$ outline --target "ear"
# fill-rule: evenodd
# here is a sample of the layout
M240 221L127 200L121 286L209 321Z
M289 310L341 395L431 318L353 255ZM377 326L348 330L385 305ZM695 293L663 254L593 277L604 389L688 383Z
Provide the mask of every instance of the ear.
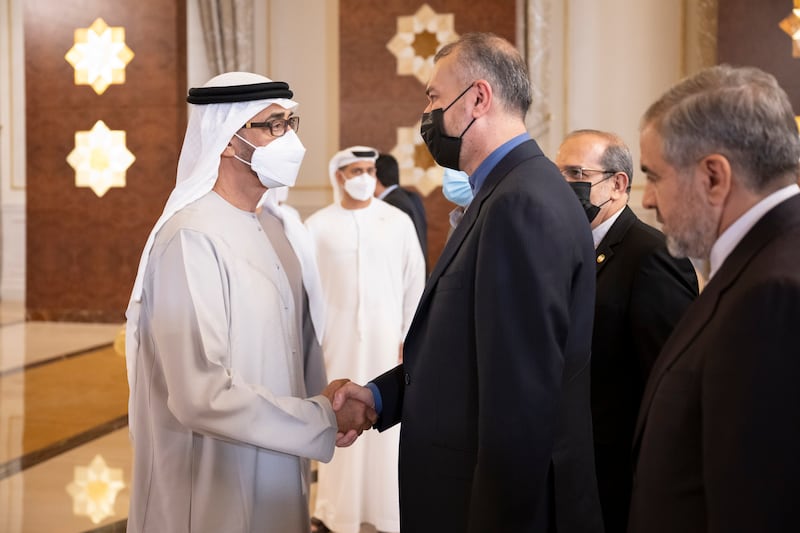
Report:
M714 206L722 206L730 193L732 184L732 174L730 162L724 155L718 154L711 154L700 160L699 169L701 174L702 184L709 203Z
M629 183L629 179L628 175L624 172L618 172L612 177L613 185L613 193L618 197L626 193Z
M477 118L486 114L490 109L493 98L493 93L491 85L485 79L479 79L474 83L476 90L474 91L472 96L475 107L473 111L473 117Z

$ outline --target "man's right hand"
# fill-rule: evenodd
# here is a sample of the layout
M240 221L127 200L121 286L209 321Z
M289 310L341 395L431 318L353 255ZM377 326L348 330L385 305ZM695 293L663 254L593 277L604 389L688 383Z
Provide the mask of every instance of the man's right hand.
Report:
M374 409L374 400L370 390L353 383L346 379L339 379L331 382L322 393L330 400L336 414L338 430L336 444L340 447L350 446L364 430L371 428L377 420L378 416Z

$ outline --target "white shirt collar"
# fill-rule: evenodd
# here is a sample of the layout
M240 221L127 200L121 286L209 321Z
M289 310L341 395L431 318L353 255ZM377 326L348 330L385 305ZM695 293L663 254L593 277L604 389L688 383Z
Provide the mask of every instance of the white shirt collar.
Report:
M713 277L733 250L754 225L769 211L775 206L793 196L800 193L800 187L796 184L792 184L772 193L757 203L741 216L722 233L712 246L709 259L709 280Z
M625 204L614 214L602 223L592 230L592 233L595 250L611 228L611 227L621 214L623 210L627 204Z
M397 183L386 188L385 189L377 198L383 200L388 194L400 186Z

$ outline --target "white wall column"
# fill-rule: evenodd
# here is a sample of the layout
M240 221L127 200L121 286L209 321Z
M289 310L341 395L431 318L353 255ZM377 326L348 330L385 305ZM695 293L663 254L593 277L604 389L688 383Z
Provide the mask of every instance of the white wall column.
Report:
M638 131L640 118L649 105L682 76L683 44L683 2L679 0L603 0L567 0L565 18L564 62L563 85L565 103L561 118L564 133L581 128L588 128L612 131L620 135L630 148L634 159L634 170L639 168L639 138ZM641 197L644 185L643 177L635 172L630 206L645 220L656 225L653 212L642 210Z
M0 300L23 301L25 294L25 138L25 111L24 74L23 0L0 0L0 243L2 247L2 257L0 261Z

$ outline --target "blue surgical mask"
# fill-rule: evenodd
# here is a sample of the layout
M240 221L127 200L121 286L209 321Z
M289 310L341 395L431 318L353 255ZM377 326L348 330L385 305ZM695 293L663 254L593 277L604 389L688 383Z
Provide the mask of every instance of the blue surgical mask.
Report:
M445 167L444 171L442 187L443 187L443 195L451 202L463 207L469 205L473 198L473 192L469 182L469 177L465 172L455 170Z

